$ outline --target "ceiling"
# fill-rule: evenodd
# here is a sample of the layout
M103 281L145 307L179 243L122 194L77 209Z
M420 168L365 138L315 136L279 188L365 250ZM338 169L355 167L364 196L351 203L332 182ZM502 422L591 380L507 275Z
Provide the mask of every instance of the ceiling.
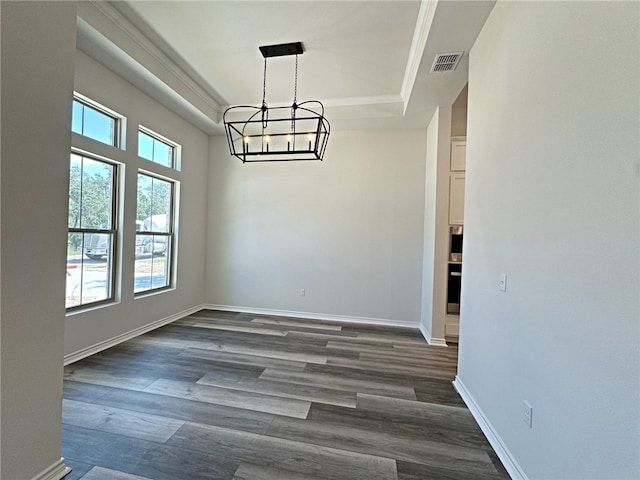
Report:
M228 105L260 105L262 97L264 60L258 46L301 41L306 51L299 56L297 101L313 99L323 101L332 129L409 127L426 125L438 105L451 105L467 82L468 54L495 1L416 0L364 1L267 1L210 1L151 1L81 2L78 9L78 48L107 66L210 134L222 134L221 116ZM289 105L293 98L296 57L274 57L267 61L266 101L270 106ZM436 53L466 52L454 72L429 73Z

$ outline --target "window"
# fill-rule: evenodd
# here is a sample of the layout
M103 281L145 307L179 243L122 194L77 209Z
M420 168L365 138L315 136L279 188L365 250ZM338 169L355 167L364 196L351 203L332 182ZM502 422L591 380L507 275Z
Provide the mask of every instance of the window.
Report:
M88 101L76 97L73 102L72 123L72 131L79 134L109 145L117 146L120 122L121 118L108 110L93 104Z
M76 308L90 304L114 300L114 251L116 239L117 175L117 166L111 163L72 152L70 160L70 173L69 196L66 304L67 309Z
M174 228L176 201L179 184L168 169L178 170L181 146L162 136L140 125L137 149L135 145L113 152L114 160L105 157L109 150L93 142L87 141L79 135L113 147L125 146L126 118L89 98L76 93L73 101L72 132L73 149L70 160L68 240L66 283L66 306L68 311L110 303L120 296L122 279L120 266L123 259L118 245L122 239L119 228L135 219L128 217L120 218L118 212L130 212L131 208L120 208L136 201L135 246L131 244L126 256L135 254L133 287L129 284L123 287L137 295L169 289L173 286L176 240ZM137 193L129 197L118 192L118 186L130 183L124 176L137 175ZM146 163L145 171L123 166Z
M174 232L173 227L174 193L175 187L174 182L145 173L138 173L137 197L136 250L134 292L139 293L166 288L171 285L171 270Z
M141 127L138 134L138 155L155 163L172 168L177 169L177 145L148 130Z

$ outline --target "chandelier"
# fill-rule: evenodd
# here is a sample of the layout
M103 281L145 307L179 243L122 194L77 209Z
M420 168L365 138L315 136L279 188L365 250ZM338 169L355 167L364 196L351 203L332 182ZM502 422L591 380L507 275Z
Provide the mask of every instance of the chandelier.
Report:
M304 52L302 42L292 43L259 47L264 59L263 94L262 105L258 107L241 105L229 107L224 113L223 117L230 153L244 162L323 160L331 126L324 115L324 106L320 101L310 100L298 103L297 96L298 56ZM266 104L267 59L271 57L295 55L295 72L293 101L291 105L271 107ZM240 118L239 113L245 115Z

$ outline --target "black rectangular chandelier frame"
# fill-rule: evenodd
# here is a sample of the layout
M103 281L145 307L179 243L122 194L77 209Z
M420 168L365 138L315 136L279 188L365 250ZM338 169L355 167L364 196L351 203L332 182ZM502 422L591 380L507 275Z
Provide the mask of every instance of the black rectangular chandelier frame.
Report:
M330 125L324 114L324 106L320 101L312 100L297 103L297 58L304 50L301 42L259 47L265 59L263 91L263 101L261 107L244 105L230 107L222 114L230 153L244 163L257 162L323 160L330 131ZM266 103L266 67L267 57L296 55L296 71L293 103L288 106L269 107ZM247 112L242 120L235 120L241 112Z
M251 106L238 106L230 107L225 113L225 125L230 152L234 156L245 162L323 160L324 155L330 131L330 126L324 115L323 105L317 101L307 101L297 105L295 117L291 112L294 108L290 106L268 107L266 111L259 107ZM237 121L226 120L226 114L234 109L244 110L251 109L256 110L247 120ZM304 106L314 104L321 111L317 112ZM263 111L268 119L263 122Z

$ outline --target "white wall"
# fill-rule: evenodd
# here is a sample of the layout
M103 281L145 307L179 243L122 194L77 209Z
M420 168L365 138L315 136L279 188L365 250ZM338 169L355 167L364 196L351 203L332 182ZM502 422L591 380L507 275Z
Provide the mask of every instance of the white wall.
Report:
M452 105L451 134L452 137L459 136L466 136L467 132L467 107L468 83L462 90Z
M210 148L209 219L206 300L211 304L370 319L417 325L420 318L424 192L425 130L393 131L353 131L332 133L324 162L298 162L271 164L244 164L230 157L225 137L211 137ZM300 289L306 289L306 296L300 296Z
M445 345L446 294L448 247L449 162L450 158L451 116L453 110L449 107L438 107L428 127L427 138L424 213L423 223L424 227L422 289L421 329L430 343Z
M1 47L2 68L1 117L1 235L0 320L2 331L0 353L2 370L0 376L1 418L0 479L29 479L46 470L52 474L65 472L60 459L60 437L64 316L67 189L75 38L75 2L2 2Z
M437 109L430 122L427 129L426 152L425 185L424 212L422 287L421 314L420 326L427 339L432 339L434 335L433 327L434 281L436 233L436 190L438 146L439 109ZM444 325L441 326L440 337L444 339Z
M639 3L596 2L498 2L471 52L470 60L464 262L458 384L468 393L525 476L538 479L628 479L640 477L639 321L640 317L639 246L639 46ZM523 400L533 405L533 426L530 430L523 421ZM508 273L507 292L498 291L498 274Z
M467 114L467 110L466 105L463 107L452 108L452 117L451 136L466 136Z
M76 136L73 142L124 164L124 205L121 270L122 278L121 295L117 304L68 315L66 320L65 343L65 355L71 355L151 323L174 316L202 304L204 291L206 200L208 168L208 137L204 133L86 55L78 50L76 56L75 87L77 91L127 117L127 143L125 151ZM176 179L180 182L177 271L177 289L135 299L133 292L134 270L134 249L125 247L134 245L136 205L136 177L139 168L151 169ZM177 172L151 165L148 161L137 156L137 131L140 124L182 145L181 171Z

